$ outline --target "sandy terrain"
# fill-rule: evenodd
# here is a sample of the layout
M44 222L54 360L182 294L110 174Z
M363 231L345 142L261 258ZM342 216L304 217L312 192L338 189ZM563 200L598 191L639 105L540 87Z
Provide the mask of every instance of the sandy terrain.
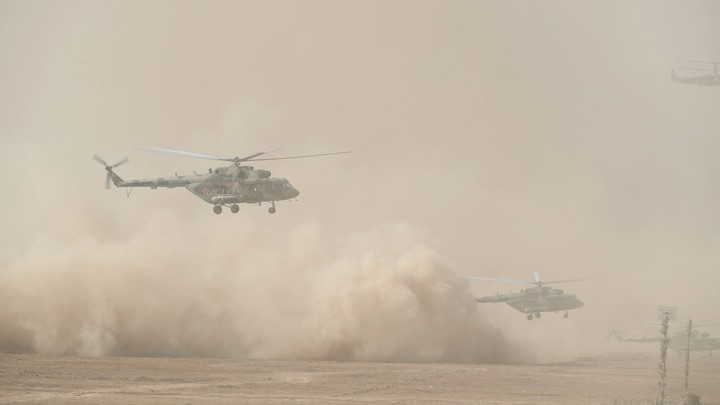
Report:
M489 404L610 404L613 399L624 399L626 404L642 402L630 401L651 397L656 379L656 359L648 354L614 354L562 363L538 365L423 364L217 359L159 358L87 358L0 354L0 403L131 403L135 404L228 403L272 404L281 403L375 403L406 404L424 403ZM720 403L720 357L699 357L692 365L691 390L700 394L706 403ZM674 354L669 361L669 398L678 399L682 386L682 363Z

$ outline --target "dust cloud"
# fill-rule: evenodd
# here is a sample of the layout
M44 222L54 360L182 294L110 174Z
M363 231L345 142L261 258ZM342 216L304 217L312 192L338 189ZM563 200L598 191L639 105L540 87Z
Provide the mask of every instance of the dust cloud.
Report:
M680 319L716 323L720 304L720 213L718 89L684 85L669 80L678 59L719 60L719 3L699 1L562 1L225 2L155 1L151 3L72 1L56 2L0 1L0 191L0 351L110 355L226 356L407 361L554 361L620 349L621 345L606 338L613 328L629 327L655 317L657 305L677 305ZM150 154L136 148L161 147L226 157L284 148L273 157L353 150L352 154L312 159L260 162L255 165L287 179L301 192L298 201L279 203L276 215L268 215L265 207L243 206L239 214L213 215L211 207L184 190L135 190L127 199L124 190L102 190L105 172L91 157L96 153L112 163L127 155L131 163L116 170L125 180L202 172L221 163ZM586 303L565 319L554 313L528 323L524 315L503 304L475 305L472 297L518 290L517 286L464 280L466 275L530 280L536 270L547 281L610 273L592 280L559 286Z
M221 238L212 230L195 221L186 223L172 213L154 217L127 240L102 241L87 237L71 242L42 237L22 255L3 267L0 277L0 346L3 350L49 354L161 356L193 356L390 361L431 361L480 362L519 361L521 353L497 328L482 320L470 291L468 281L454 270L449 260L423 245L413 245L412 229L403 225L391 226L379 231L356 235L340 244L327 240L317 226L306 224L282 238L245 228ZM374 245L385 246L374 252L370 246Z

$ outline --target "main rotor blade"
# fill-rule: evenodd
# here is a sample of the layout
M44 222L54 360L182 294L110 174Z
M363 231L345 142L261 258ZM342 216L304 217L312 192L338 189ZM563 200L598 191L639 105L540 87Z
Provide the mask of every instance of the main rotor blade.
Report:
M597 275L581 278L558 280L546 282L544 281L540 282L540 276L538 272L534 272L534 276L536 281L526 281L507 279L491 278L485 277L471 276L467 276L467 278L475 280L496 281L512 283L523 284L532 284L539 285L563 283L581 281L588 280L592 278L604 275L609 273L605 273Z
M491 281L495 281L511 283L520 284L537 284L536 282L507 279L492 278L475 276L465 276L469 279L474 280Z
M163 154L173 155L203 159L212 160L233 161L233 159L226 158L222 158L214 156L207 155L188 152L174 150L154 147L148 148L136 148L139 150Z
M93 159L100 163L104 166L108 166L108 164L101 158L96 154L93 157Z
M237 159L239 161L244 161L253 160L255 157L270 153L277 151L282 149L283 148L279 148L265 152L261 152L250 155L246 157Z
M682 328L683 327L687 328L687 322L683 323L672 321L668 321L669 326ZM693 324L693 328L702 328L707 327L720 326L720 323L712 323L710 324ZM644 322L649 323L655 325L660 325L661 323L660 321L652 320L647 320ZM653 326L643 325L640 327L655 327L657 326Z
M558 280L547 282L543 282L543 284L552 284L563 283L572 282L583 281L598 277L601 276L609 274L607 273L601 273L603 274L599 274L586 277L582 278L567 279L563 280Z
M656 328L662 325L662 322L658 321L650 320L645 320L645 322L653 325L640 325L636 327L643 328ZM680 328L684 326L688 326L674 321L668 321L668 327L673 328Z
M338 152L318 154L307 155L297 156L282 157L276 158L251 159L244 159L244 161L265 161L278 160L293 159L313 157L324 156L343 154L351 153L354 151L341 151L343 152Z
M697 63L712 64L720 64L720 62L714 61L706 61L692 60L688 60L678 59L678 61L683 62Z
M678 67L678 69L687 70L700 71L711 72L715 72L715 70L713 69L696 68L684 67Z
M588 280L591 278L576 278L578 279L573 279L559 280L547 282L543 282L543 284L552 284L563 283L574 282Z

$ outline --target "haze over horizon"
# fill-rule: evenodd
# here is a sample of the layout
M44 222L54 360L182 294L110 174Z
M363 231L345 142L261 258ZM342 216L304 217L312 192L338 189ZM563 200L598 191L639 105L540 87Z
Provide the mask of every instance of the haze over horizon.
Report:
M6 175L0 222L0 351L105 355L195 355L400 361L552 361L619 347L604 340L611 327L654 319L657 305L678 305L680 318L703 323L719 322L720 182L719 89L684 85L669 80L678 59L720 60L719 3L704 1L505 2L435 1L353 2L174 2L0 1L0 167ZM161 147L219 156L241 156L282 147L273 157L352 150L353 154L254 164L290 181L301 193L297 202L280 202L275 216L262 207L242 205L239 214L212 214L211 206L182 190L103 190L104 170L91 158L96 153L111 163L127 155L131 162L116 171L126 180L205 171L223 163L138 152L140 147ZM551 313L532 323L507 305L476 305L471 297L507 291L516 286L466 281L465 274L529 280L536 270L547 280L610 274L561 287L586 302L567 319Z

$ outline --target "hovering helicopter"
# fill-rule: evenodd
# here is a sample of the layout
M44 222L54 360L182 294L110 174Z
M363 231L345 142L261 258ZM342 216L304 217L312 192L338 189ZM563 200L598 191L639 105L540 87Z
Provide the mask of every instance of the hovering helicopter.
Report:
M708 332L703 332L697 329L692 329L690 336L690 344L689 351L708 352L712 355L713 350L720 350L720 338L711 336ZM688 336L686 329L679 329L669 339L668 344L668 348L681 354L685 352L688 348L687 341ZM656 342L660 342L660 336L627 336L619 334L614 328L608 338L613 335L620 342L634 342L639 343ZM716 326L719 324L708 324L704 325L696 325L693 327L705 327ZM670 327L682 327L682 324L671 323Z
M473 280L496 281L521 284L530 284L536 286L522 290L518 293L498 294L491 296L475 298L478 303L498 303L503 302L523 313L527 314L527 319L530 320L541 317L542 312L552 312L565 311L563 317L568 318L568 310L574 309L582 307L584 303L574 295L570 294L565 294L563 290L544 286L546 284L552 284L587 280L588 278L571 279L548 282L541 281L540 276L538 272L534 272L535 281L523 281L472 276L467 277Z
M720 75L718 72L718 66L719 62L711 62L691 60L681 60L681 62L686 62L694 64L693 67L679 67L679 69L697 71L712 72L712 74L707 74L684 77L679 77L676 73L674 69L671 69L671 79L676 82L688 84L692 84L711 87L720 86ZM707 68L708 65L713 65L712 69Z
M350 151L272 158L257 158L261 156L276 151L260 152L244 157L221 158L213 156L154 147L139 149L144 151L203 159L225 161L230 162L231 166L209 169L207 173L190 175L165 177L135 180L124 180L112 170L128 162L127 156L111 166L96 154L93 158L104 166L107 171L105 189L110 188L110 181L117 187L133 188L138 187L147 187L154 189L161 187L167 188L184 187L202 200L213 205L213 213L218 214L222 213L223 206L230 207L231 213L236 213L240 210L238 204L243 203L260 205L264 202L272 203L268 211L273 215L276 211L275 202L295 198L300 194L285 178L273 178L270 171L243 165L244 162L278 160L304 158L351 153Z

